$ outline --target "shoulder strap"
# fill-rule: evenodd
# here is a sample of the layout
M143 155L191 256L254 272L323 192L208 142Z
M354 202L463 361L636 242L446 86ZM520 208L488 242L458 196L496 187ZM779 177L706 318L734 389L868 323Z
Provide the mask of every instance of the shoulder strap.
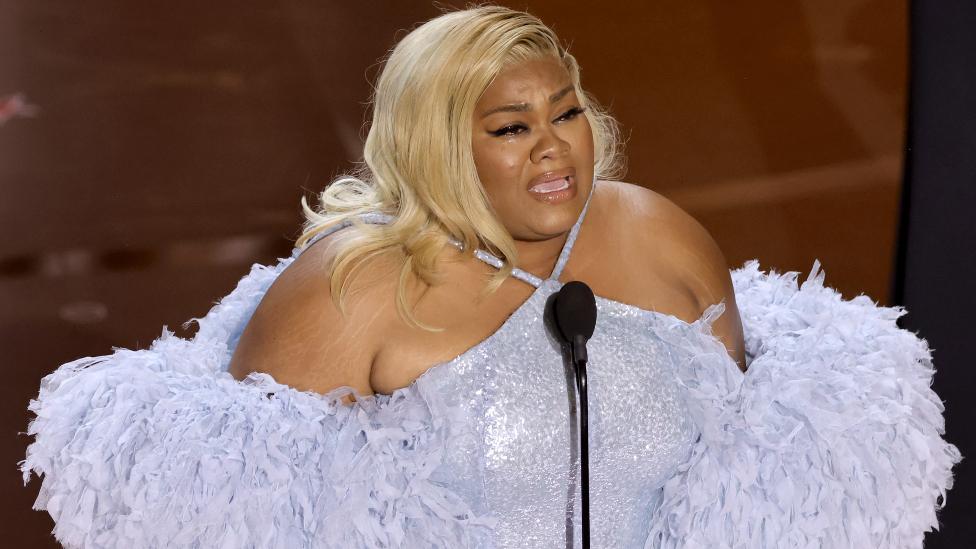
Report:
M512 276L537 288L542 284L543 280L532 274L517 268L513 268ZM474 256L497 269L501 269L503 265L503 261L499 258L479 248L475 252ZM452 243L459 249L463 249L463 245L458 241L452 238Z
M302 248L296 251L293 257L296 257L306 250L315 243L321 239L342 229L352 226L353 222L352 219L346 219L331 226L312 237ZM361 221L365 223L376 224L387 224L393 220L394 216L380 212L367 212L358 216Z
M562 249L552 272L548 278L557 281L571 254L573 246L578 236L579 231L591 201L596 185L595 177L589 194L586 200L577 220L572 228Z

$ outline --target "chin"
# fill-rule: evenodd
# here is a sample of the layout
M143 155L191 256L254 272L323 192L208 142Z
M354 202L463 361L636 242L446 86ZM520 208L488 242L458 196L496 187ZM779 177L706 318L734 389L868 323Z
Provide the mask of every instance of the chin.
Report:
M526 220L526 224L531 232L535 234L537 239L545 239L559 237L570 231L579 217L586 199L580 201L575 200L557 205L536 205L531 210L531 218Z

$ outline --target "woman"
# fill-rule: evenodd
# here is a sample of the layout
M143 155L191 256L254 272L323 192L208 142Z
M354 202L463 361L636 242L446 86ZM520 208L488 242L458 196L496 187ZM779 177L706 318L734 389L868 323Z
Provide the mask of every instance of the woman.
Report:
M21 467L45 475L36 507L52 513L57 538L68 546L187 547L579 547L581 518L575 396L558 344L543 322L547 299L569 279L585 280L597 294L598 322L588 346L591 523L593 547L920 547L923 532L937 526L936 507L952 484L951 468L962 456L942 439L942 404L928 386L933 372L927 344L894 324L902 309L877 307L864 296L846 302L824 284L817 265L799 290L793 274L761 273L755 260L730 274L718 247L698 222L652 191L611 180L619 163L615 124L581 88L576 62L537 18L502 8L485 7L442 15L409 33L389 56L378 83L363 172L329 186L291 257L270 268L259 265L203 319L192 341L165 333L150 349L70 362L44 379L29 432L37 437Z

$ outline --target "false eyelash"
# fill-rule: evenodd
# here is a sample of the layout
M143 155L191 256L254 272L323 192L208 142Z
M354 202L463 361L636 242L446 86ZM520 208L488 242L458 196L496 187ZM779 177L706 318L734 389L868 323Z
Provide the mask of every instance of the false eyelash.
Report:
M490 132L493 136L501 137L507 135L517 135L508 133L517 129L526 129L524 125L520 124L513 124ZM587 108L581 107L573 107L560 115L559 119L569 116L574 118L585 112Z

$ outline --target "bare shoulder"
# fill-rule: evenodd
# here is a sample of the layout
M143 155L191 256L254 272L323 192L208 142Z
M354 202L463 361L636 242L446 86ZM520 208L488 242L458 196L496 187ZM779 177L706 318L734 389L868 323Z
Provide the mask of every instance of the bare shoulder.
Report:
M628 257L637 258L636 267L650 269L650 265L642 265L642 258L667 259L667 270L675 282L684 286L697 302L698 317L711 305L723 302L726 310L713 324L713 332L726 346L741 370L745 370L743 334L728 263L724 254L711 234L699 221L668 198L650 189L630 183L612 182L611 187L615 196L612 206L619 214L616 222L622 224L628 237L622 239L628 249Z
M612 195L611 203L615 213L614 217L621 226L627 228L636 236L652 234L660 243L678 245L707 236L707 232L697 220L665 196L651 189L633 183L614 181L605 181L600 183L609 189L608 194Z
M384 257L371 258L351 275L344 305L345 315L340 311L333 299L329 274L335 257L334 243L337 233L323 238L308 248L280 274L263 298L246 327L234 352L229 371L238 380L253 372L269 373L277 381L300 390L326 393L338 387L349 386L364 395L374 393L369 381L372 363L391 312L394 292L393 261Z
M613 235L636 269L646 272L653 268L654 272L670 274L675 280L687 285L696 297L703 295L701 284L703 280L698 272L706 265L722 264L725 260L720 249L706 229L691 215L662 194L642 186L618 181L605 181L600 184L607 189L605 207L609 209L603 217L610 220L609 233Z
M716 295L716 290L721 288L723 296L726 286L731 286L729 268L724 254L710 232L693 216L666 197L649 189L641 188L648 201L653 205L651 209L656 213L656 222L649 222L646 217L642 229L662 231L664 237L663 241L668 247L668 256L690 286L703 308L719 300L721 296Z

